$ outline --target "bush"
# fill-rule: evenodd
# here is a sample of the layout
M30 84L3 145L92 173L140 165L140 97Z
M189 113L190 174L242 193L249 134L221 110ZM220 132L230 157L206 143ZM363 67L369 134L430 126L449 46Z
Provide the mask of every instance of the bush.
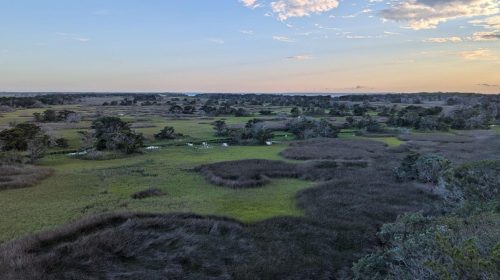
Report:
M171 139L175 139L182 136L182 134L175 133L175 129L173 127L167 126L166 126L158 133L154 135L155 138L160 140Z
M57 138L56 140L55 138L55 143L56 147L61 148L67 148L69 146L68 141L67 139L63 138Z
M453 191L458 191L463 195L463 199L480 201L485 202L497 199L500 193L500 160L492 160L488 161L483 161L465 164L453 170L447 178L446 182L447 188Z
M421 154L411 154L404 159L400 167L395 170L395 174L397 178L401 181L408 180L417 180L423 183L431 183L436 184L442 181L444 176L446 172L450 170L451 166L451 162L447 159L441 156L433 154L419 155Z
M498 262L500 254L500 235L498 231L494 230L496 223L500 217L498 213L485 212L465 219L452 216L447 216L440 218L432 218L426 217L419 213L408 214L401 217L394 223L384 225L380 231L379 236L386 246L378 252L365 256L354 264L353 269L355 279L498 279L500 275L498 269Z
M133 199L142 199L150 197L161 196L165 195L166 194L157 188L150 188L148 189L134 193L132 196Z

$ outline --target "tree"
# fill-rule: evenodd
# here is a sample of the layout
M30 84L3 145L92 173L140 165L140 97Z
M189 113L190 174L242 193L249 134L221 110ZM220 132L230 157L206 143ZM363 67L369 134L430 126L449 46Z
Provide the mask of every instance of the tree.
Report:
M128 154L136 152L143 146L143 138L142 134L135 134L130 128L129 124L116 117L103 117L94 121L91 127L95 132L95 137L96 141L94 146L98 150L119 150Z
M252 125L250 129L250 134L253 140L254 139L258 144L262 145L264 144L273 137L271 130L267 129L262 122L257 122Z
M49 138L48 136L42 133L39 133L34 137L27 142L27 154L28 152L29 163L35 163L38 159L42 158L48 146Z
M28 141L34 138L37 134L41 133L41 128L34 124L26 123L22 123L14 126L13 128L4 130L0 132L0 139L4 144L3 150L6 151L15 150L22 151L26 151L28 147Z
M68 140L64 138L58 138L56 139L55 140L55 145L60 148L66 148L70 145L68 145Z
M153 136L157 139L174 139L181 135L180 134L176 134L174 128L169 126L166 126L158 133Z
M290 112L292 117L297 117L301 115L301 112L299 108L298 107L294 107L290 110L292 111Z
M299 139L304 139L320 137L333 138L337 137L339 129L325 119L319 121L309 118L301 118L293 120L287 124L287 130L295 135Z
M218 120L212 123L213 127L213 128L216 132L216 136L227 136L228 130L228 128L224 120Z

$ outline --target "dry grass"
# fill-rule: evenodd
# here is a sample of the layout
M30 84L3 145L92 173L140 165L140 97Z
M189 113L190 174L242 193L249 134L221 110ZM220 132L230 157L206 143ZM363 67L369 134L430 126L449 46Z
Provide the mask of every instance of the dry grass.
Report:
M212 184L233 188L245 188L258 187L270 183L271 178L298 178L307 180L320 181L330 180L336 177L337 173L349 167L366 167L366 163L362 162L338 162L331 160L313 160L302 163L290 163L282 161L272 160L251 159L251 160L230 161L204 165L195 169L199 172Z
M20 188L29 187L34 185L38 182L44 179L52 174L52 170L46 168L38 167L27 165L0 165L0 191L2 190Z
M336 237L334 233L315 224L298 218L277 218L253 225L246 226L234 220L214 217L203 217L192 214L172 214L164 215L121 213L90 217L51 231L46 232L0 246L0 279L6 280L91 279L330 279L334 278L333 260L342 258L342 254L334 250Z
M387 148L385 144L380 142L367 140L332 139L313 139L315 140L304 141L293 144L287 149L282 152L281 155L287 158L300 160L321 159L346 160L364 160L372 158L375 158L384 153Z

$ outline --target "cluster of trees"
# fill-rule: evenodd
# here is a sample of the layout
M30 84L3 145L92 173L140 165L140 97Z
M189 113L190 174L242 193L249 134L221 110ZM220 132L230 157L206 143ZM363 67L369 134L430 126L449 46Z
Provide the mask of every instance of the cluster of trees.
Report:
M94 131L90 132L83 132L83 148L88 149L92 148L98 151L118 151L128 154L138 152L143 146L144 138L142 134L138 134L132 131L129 124L116 117L103 117L93 121L91 127Z
M36 122L77 122L81 121L81 115L73 111L69 110L65 110L57 111L49 109L50 110L46 110L42 113L34 113L33 115Z
M212 103L210 100L199 109L204 112L205 112L205 114L212 116L222 116L233 115L237 117L240 117L249 116L250 114L246 109L242 108L237 108L233 107L230 103L223 103L219 106L211 105Z
M242 144L256 144L263 145L267 142L272 139L273 135L273 131L265 126L264 121L257 119L253 119L248 121L243 129L239 129L235 128L232 129L228 127L224 120L218 120L212 123L215 131L215 135L221 137L229 137L233 143Z
M29 123L24 123L20 124L17 124L14 128L6 129L0 132L0 152L27 152L27 156L30 163L34 162L38 159L42 157L47 147L51 144L50 137L43 132L39 126Z
M344 128L356 128L366 132L375 133L380 133L385 131L381 123L376 120L369 115L365 115L360 119L357 120L351 116L347 117L346 119L346 123L344 124Z
M419 106L413 106L413 105L404 108L396 113L391 114L388 121L389 125L404 127L409 127L421 130L447 130L449 126L442 120L444 120L441 115L443 108L438 106L430 108L426 108Z
M304 117L300 117L290 121L287 125L286 130L291 133L295 135L297 139L305 139L322 137L327 138L336 138L341 130L325 119L317 120L310 118Z
M418 106L408 106L395 113L391 113L388 122L389 125L405 127L409 127L420 130L448 130L449 128L456 129L483 129L488 128L490 123L499 119L498 109L496 104L479 104L472 107L464 107L456 109L448 113L444 113L442 107L425 108Z
M0 97L0 105L9 106L15 108L39 108L48 105L60 105L72 103L79 99L83 95L73 94L44 94L46 95L41 95L29 97Z

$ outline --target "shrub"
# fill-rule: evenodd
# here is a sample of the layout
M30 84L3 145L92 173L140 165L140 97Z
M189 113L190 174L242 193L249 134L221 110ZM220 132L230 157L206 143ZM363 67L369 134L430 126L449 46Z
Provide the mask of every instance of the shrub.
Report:
M69 146L68 141L67 139L63 138L57 138L56 140L55 138L55 143L56 147L63 148L67 148Z
M162 196L166 194L157 188L150 188L148 189L134 193L132 196L133 199L142 199L150 197L158 196Z
M173 127L167 126L166 126L158 133L153 136L157 139L165 140L163 139L175 139L183 135L175 133L175 129Z
M448 189L455 190L463 194L463 199L470 199L484 202L498 199L500 192L500 160L491 160L489 161L483 161L465 164L453 170L447 177L446 184Z
M498 266L498 261L500 245L500 234L494 229L499 218L498 213L485 212L465 219L452 216L447 216L440 218L432 218L426 217L419 213L406 214L401 217L394 223L384 225L380 231L379 236L386 246L378 252L365 256L354 264L353 269L355 279L498 279L499 275Z
M409 154L403 161L400 167L395 170L395 174L397 178L401 181L406 180L417 180L423 183L431 183L436 184L440 182L447 171L449 171L451 166L451 162L447 159L441 156L433 154L427 154L423 155L417 154Z

